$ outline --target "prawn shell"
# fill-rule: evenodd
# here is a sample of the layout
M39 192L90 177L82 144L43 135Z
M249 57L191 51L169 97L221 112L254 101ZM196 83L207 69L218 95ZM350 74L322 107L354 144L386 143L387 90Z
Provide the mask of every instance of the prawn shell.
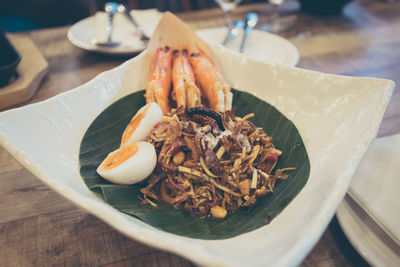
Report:
M158 48L167 46L175 48L179 48L184 47L188 50L189 55L194 52L198 52L201 50L211 58L212 54L211 50L207 43L199 37L181 20L176 16L170 12L165 12L155 30L148 44L147 49L147 67L146 69L147 81L150 81L152 67L155 57Z

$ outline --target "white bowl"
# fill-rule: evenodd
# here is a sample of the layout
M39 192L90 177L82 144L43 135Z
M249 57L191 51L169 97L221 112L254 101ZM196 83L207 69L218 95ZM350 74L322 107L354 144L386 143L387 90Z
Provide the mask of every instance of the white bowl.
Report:
M375 136L394 87L393 81L380 79L347 77L320 73L282 65L257 62L218 46L213 48L217 64L232 87L249 92L273 105L295 124L301 135L307 149L311 167L308 182L297 196L270 224L245 234L222 240L206 240L183 237L162 231L114 209L97 197L86 187L79 173L79 149L82 138L89 125L107 106L126 95L145 88L145 52L112 70L103 73L84 85L39 103L0 113L0 142L16 159L45 183L69 200L100 218L127 236L146 244L178 254L200 265L215 266L264 266L268 264L278 266L298 265L303 260L321 236L347 191L353 172Z

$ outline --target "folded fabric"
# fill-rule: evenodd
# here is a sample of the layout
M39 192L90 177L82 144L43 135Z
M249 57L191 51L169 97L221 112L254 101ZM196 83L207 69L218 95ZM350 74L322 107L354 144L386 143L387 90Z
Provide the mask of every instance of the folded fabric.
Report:
M392 238L396 243L400 245L400 151L400 134L381 138L374 141L365 155L356 171L350 186L349 193L353 198L371 217L375 218L377 222Z

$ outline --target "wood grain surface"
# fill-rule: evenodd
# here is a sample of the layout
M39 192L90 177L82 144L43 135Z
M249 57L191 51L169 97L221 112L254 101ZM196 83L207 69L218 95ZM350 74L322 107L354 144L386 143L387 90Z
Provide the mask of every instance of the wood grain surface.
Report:
M7 34L7 37L15 48L19 53L21 57L21 61L18 65L16 70L18 74L18 78L14 77L14 81L1 88L0 93L0 109L6 108L13 105L30 100L36 92L42 79L48 71L48 64L44 57L29 37L20 35Z
M0 150L0 266L172 266L193 266L194 264L179 256L152 248L127 238L95 217L76 207L46 186L25 169L2 148ZM298 48L301 57L298 67L317 71L354 76L367 76L391 79L400 84L400 2L393 3L370 0L357 0L347 5L342 14L328 17L313 16L301 12L297 3L292 1L282 7L283 15L296 14L297 20L294 26L281 34L290 40ZM87 52L74 47L65 37L69 27L59 27L22 33L21 35L30 37L49 63L49 72L42 82L38 91L30 101L17 106L38 102L78 86L90 80L100 73L117 66L128 59ZM329 226L310 254L304 260L301 266L363 266L368 265L354 249L344 235L337 221L334 217ZM222 11L218 9L183 13L178 15L194 29L199 29L223 25ZM379 131L379 137L400 133L400 93L396 87ZM233 14L235 18L242 18L247 11L254 11L260 15L260 26L267 21L273 9L268 4L254 4L239 7Z

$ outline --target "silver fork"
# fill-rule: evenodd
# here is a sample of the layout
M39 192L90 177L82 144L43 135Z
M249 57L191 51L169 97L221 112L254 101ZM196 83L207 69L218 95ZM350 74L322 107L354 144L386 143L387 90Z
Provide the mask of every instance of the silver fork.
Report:
M107 34L107 40L103 42L97 41L99 40L94 40L93 43L98 46L111 47L115 47L121 45L119 44L121 43L112 41L113 27L113 22L115 14L117 11L118 6L117 4L112 2L109 2L105 4L105 8L104 8L107 14L108 20L106 28Z
M130 13L128 9L126 8L124 4L119 4L118 8L117 9L118 12L124 14L134 25L137 29L138 32L140 36L140 39L144 42L148 42L150 39L143 31L140 26L133 17Z

